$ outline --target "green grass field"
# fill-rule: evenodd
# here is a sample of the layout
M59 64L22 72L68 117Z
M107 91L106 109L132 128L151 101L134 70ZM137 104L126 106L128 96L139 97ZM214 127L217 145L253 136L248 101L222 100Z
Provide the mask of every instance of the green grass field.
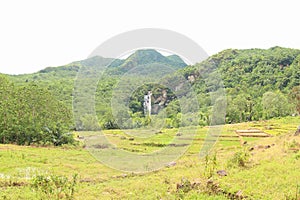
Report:
M184 138L192 142L185 154L178 159L175 166L166 167L157 171L146 173L131 173L115 170L100 163L83 145L79 147L66 146L60 147L45 147L6 145L0 145L0 199L112 199L236 199L240 198L253 199L300 199L300 151L300 136L293 135L300 121L299 116L265 121L227 125L223 127L221 135L207 157L199 157L199 153L204 143L207 133L208 127L198 128L195 138ZM148 153L159 150L169 145L178 132L178 129L167 129L147 139L134 137L118 130L103 131L109 141L121 149L136 153ZM234 130L256 128L272 135L274 137L262 138L242 138L248 143L242 146ZM97 133L89 132L77 132L76 135L87 137ZM220 176L215 172L219 170L226 170L228 176ZM72 180L77 173L77 181Z

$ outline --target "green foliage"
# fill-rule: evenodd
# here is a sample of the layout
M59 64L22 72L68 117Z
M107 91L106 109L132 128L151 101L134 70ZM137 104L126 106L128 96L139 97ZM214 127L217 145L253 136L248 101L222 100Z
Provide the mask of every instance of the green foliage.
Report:
M176 55L164 56L154 50L139 50L124 60L116 59L106 59L98 56L81 61L75 62L68 65L55 68L51 67L34 74L14 76L10 77L17 86L26 86L33 82L44 88L49 89L59 100L64 102L68 108L72 109L72 100L76 103L82 103L74 110L75 116L80 115L79 119L75 119L76 123L81 123L81 128L93 130L97 123L83 125L82 122L90 123L88 115L95 115L86 107L91 107L89 102L83 97L77 95L73 98L74 81L78 72L84 68L86 77L94 76L96 70L104 68L100 64L105 60L108 66L97 87L86 91L79 91L83 94L94 95L96 89L96 103L95 108L100 126L102 129L127 128L141 127L148 122L143 115L143 95L150 89L153 93L154 100L162 96L161 91L167 89L168 100L160 105L152 105L160 110L166 112L165 127L176 127L194 124L204 126L213 123L222 124L222 122L232 123L265 119L290 115L300 111L300 88L300 50L277 47L268 49L253 49L243 50L229 49L212 56L206 60L192 66L188 66ZM125 78L126 87L134 86L134 83L140 83L138 88L134 88L131 92L130 99L125 99L128 104L124 105L128 109L121 115L130 116L132 120L115 119L112 112L112 98L115 91L119 87L118 82ZM183 92L178 97L175 90L180 83L172 82L178 75L190 82L192 89L197 95L199 103L191 102L190 95ZM189 109L193 110L199 104L198 121L190 123L181 112ZM227 101L226 118L222 119L222 112L219 119L213 119L212 115L225 105L225 100ZM227 98L222 100L214 101L214 96L224 84ZM147 76L156 77L165 80L160 84L154 84L142 85L148 81ZM91 82L82 80L82 88L89 88ZM134 73L136 66L142 66L141 71ZM169 67L175 72L165 71L163 66ZM223 83L218 82L217 76L221 76ZM168 88L162 83L166 83L173 86ZM168 76L161 78L162 74L168 74ZM96 76L92 81L98 81ZM191 115L198 115L191 112Z
M65 199L70 200L74 199L74 195L77 183L77 179L78 175L76 173L70 181L66 176L50 175L51 176L42 175L37 175L32 181L31 187L41 195L41 198L54 199Z
M211 154L213 155L207 154L205 157L205 167L204 176L207 178L211 178L215 172L217 165L217 157L216 153Z
M81 117L78 126L79 124L79 128L80 126L82 130L86 130L95 131L100 130L100 127L97 119L96 116L95 116L91 114L86 114Z
M242 149L242 150L235 152L231 159L228 160L228 164L227 162L228 167L234 167L238 166L239 167L246 167L246 164L249 162L250 156L249 152L246 149Z
M260 49L238 50L229 49L212 56L206 60L193 66L189 66L183 69L178 72L191 82L194 90L199 96L199 100L200 106L209 108L214 103L210 101L210 96L204 94L211 94L220 86L213 77L217 75L217 71L221 76L226 89L227 101L227 107L226 122L231 123L256 120L288 115L294 112L293 107L298 101L296 99L298 89L294 86L299 86L300 74L300 50L276 47L265 50ZM293 97L292 105L289 105L290 99L288 94L291 93L292 88L294 88ZM278 107L275 109L275 104L279 102ZM270 95L269 91L277 95ZM263 99L263 94L266 94L264 100ZM269 106L267 102L271 102ZM203 110L206 113L210 113Z
M152 99L151 104L152 102L152 107L158 107L155 110L156 115L158 112L172 101L176 99L176 98L175 94L171 91L171 89L159 84L144 84L133 92L130 98L129 106L130 110L134 113L139 112L144 112L143 102L144 100L144 95L146 95L150 90L152 93ZM179 112L180 108L176 109L178 110L174 113L176 114ZM170 110L167 115L169 116L170 114ZM178 107L178 103L177 102L177 108Z
M179 198L180 199L184 199L185 195L193 189L192 187L192 183L187 179L186 178L182 178L180 183L177 184L177 195Z
M297 109L298 114L300 114L300 85L298 86L293 87L291 92L290 94L292 101L292 103L293 101L296 107L296 111Z
M291 107L286 97L280 92L275 93L273 92L265 92L267 93L263 94L262 101L263 111L263 115L265 119L269 119L275 117L286 116L292 113L291 111Z
M0 120L1 118L0 127L0 143L15 143L21 145L29 145L33 143L39 144L40 143L45 144L50 143L56 145L74 142L72 134L66 134L69 130L72 124L72 118L71 111L61 102L55 99L51 93L35 84L28 84L25 86L15 86L9 82L7 78L3 76L0 76L1 85L0 86Z
M227 109L227 121L231 121L229 122L234 123L241 122L250 120L254 117L252 117L253 113L253 101L252 101L250 96L246 94L243 93L238 95L234 98L230 98L228 102L229 104L228 108Z

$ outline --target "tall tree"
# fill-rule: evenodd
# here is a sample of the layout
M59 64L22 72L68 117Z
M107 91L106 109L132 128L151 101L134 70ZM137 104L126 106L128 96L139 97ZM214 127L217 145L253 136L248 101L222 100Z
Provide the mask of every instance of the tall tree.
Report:
M299 115L300 113L300 86L296 86L292 88L291 94L292 100L295 105L296 109Z
M291 113L291 107L288 102L286 97L280 92L267 92L263 94L262 101L264 116L267 119L274 117L286 116Z

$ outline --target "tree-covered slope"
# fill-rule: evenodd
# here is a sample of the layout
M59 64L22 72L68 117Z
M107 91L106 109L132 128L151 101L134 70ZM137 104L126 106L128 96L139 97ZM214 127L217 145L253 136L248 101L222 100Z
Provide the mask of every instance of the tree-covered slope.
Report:
M189 66L180 71L183 76L190 81L194 89L202 98L198 98L206 105L210 105L207 94L214 90L214 86L220 85L211 77L220 75L226 90L228 107L227 112L227 122L233 122L262 119L264 118L280 116L295 113L294 106L291 102L290 94L293 88L300 84L300 50L278 47L274 47L269 49L253 49L243 50L229 49L212 56L204 62L197 64L193 66ZM210 75L211 79L207 79L208 75Z
M104 61L108 63L105 67L105 77L110 77L113 79L115 75L119 76L125 73L134 67L142 65L151 65L162 64L171 68L174 70L185 67L186 65L183 60L179 57L175 55L167 56L167 57L162 55L158 52L149 48L144 50L138 50L126 59L120 59L104 58L100 56L95 56L84 60L72 62L72 63L63 66L53 67L48 67L35 73L30 74L18 75L13 75L9 77L18 85L22 85L31 82L37 82L42 86L47 88L53 92L60 100L66 102L70 107L72 103L72 98L74 85L74 81L77 77L79 71L83 72L84 67L84 73L86 73L87 77L91 74L96 74L104 68L102 64ZM149 69L150 71L153 69Z
M92 102L89 97L95 96L96 89L98 87L97 91L98 100L96 109L98 114L101 116L105 116L103 123L107 123L107 116L111 116L107 110L110 105L112 89L120 78L138 68L137 72L134 76L141 80L144 76L160 77L170 71L175 71L180 68L182 68L186 65L180 57L175 55L165 56L154 50L150 49L143 50L138 50L126 59L120 59L104 58L100 56L93 57L80 61L76 61L64 66L54 67L48 67L35 73L31 74L18 75L10 76L10 79L17 85L22 86L34 82L52 92L56 98L65 103L71 109L73 107L76 117L78 113L85 116L80 116L86 123L93 121L89 115L93 115L93 110L90 105ZM95 89L94 86L99 80L99 82ZM141 106L137 109L141 110Z
M84 75L93 76L98 82L96 70L103 69L102 61L108 62L96 88L96 110L101 126L113 129L115 121L110 108L113 93L121 79L125 77L129 78L128 84L135 84L144 79L150 74L167 82L177 75L181 76L191 83L193 91L198 95L200 124L204 125L209 124L211 111L215 100L211 100L211 96L220 86L224 86L226 91L226 98L218 101L227 101L227 107L226 122L233 122L264 119L280 116L295 114L295 106L297 102L293 97L297 96L300 83L300 50L278 47L267 49L250 49L246 50L228 49L210 57L206 61L188 67L177 55L163 56L159 52L150 49L137 51L126 59L106 59L98 56L59 67L50 67L33 74L14 76L10 77L17 85L21 85L35 82L52 91L58 99L65 102L71 109L74 95L75 81L79 72ZM149 90L165 92L167 88L153 84L138 87L140 91L133 91L128 104L132 118L143 119L143 96ZM172 96L160 109L168 107L169 126L178 126L181 119L178 101L170 90L167 96ZM163 93L158 92L153 97L153 103L162 98ZM90 83L82 80L81 85L88 90ZM164 70L166 66L173 70L171 74ZM82 121L92 121L89 115ZM192 106L187 98L185 105ZM136 66L142 66L140 71L136 70ZM219 74L223 83L216 78ZM161 77L168 73L167 78Z

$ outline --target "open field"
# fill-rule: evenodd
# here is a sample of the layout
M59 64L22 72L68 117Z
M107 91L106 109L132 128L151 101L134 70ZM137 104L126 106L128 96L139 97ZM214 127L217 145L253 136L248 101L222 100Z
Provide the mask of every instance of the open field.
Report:
M206 137L208 127L198 128L195 138L184 138L192 140L192 144L181 158L174 165L154 172L142 174L128 173L109 168L98 161L84 148L67 146L59 147L45 147L6 145L0 145L0 199L117 199L228 199L232 198L261 199L300 199L300 137L293 135L300 121L300 117L290 117L266 121L225 125L217 142L207 157L199 157L199 152ZM118 130L109 130L104 132L109 140L120 148L130 152L143 153L148 153L165 147L171 143L173 137L178 133L177 129L167 129L148 139L134 138ZM44 191L42 187L35 187L38 183L35 177L42 177L46 178L53 177L68 178L68 187L62 188L54 187L53 191ZM251 128L256 128L274 136L265 138L243 138L244 145L241 145L240 139L234 130L245 130ZM227 176L220 176L215 172L225 169ZM77 132L78 135L87 137L92 132ZM72 177L78 173L77 181L72 182Z

